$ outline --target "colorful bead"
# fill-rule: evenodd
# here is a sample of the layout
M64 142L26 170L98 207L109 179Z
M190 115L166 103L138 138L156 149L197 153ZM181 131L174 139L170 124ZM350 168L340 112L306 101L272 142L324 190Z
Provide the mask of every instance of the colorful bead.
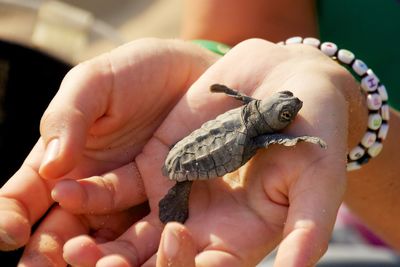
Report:
M368 149L368 154L372 157L376 157L381 151L383 147L382 143L378 142L376 142L369 148Z
M358 74L360 76L364 75L367 71L368 70L368 66L362 61L358 59L356 59L353 64L352 67L352 68L356 74Z
M378 89L378 92L381 97L382 101L387 101L388 99L388 95L386 89L384 85L379 85L377 91Z
M343 63L345 64L349 64L355 59L355 55L350 51L345 49L340 49L338 52L338 60Z
M361 164L357 163L359 162L354 161L353 162L349 162L347 165L347 171L352 171L357 170L361 168Z
M356 58L354 54L350 51L345 49L339 49L333 42L325 42L321 44L319 40L311 37L309 38L294 37L286 40L286 44L301 43L318 48L326 55L335 59L340 63L351 67L354 72L361 78L360 85L361 90L367 95L366 103L369 111L368 122L368 130L361 140L359 145L350 150L348 157L347 170L350 171L360 169L362 165L368 162L370 158L378 155L382 149L383 146L382 142L387 136L389 127L388 122L390 114L389 104L387 104L388 96L385 86L381 84L379 79L374 73L362 60Z
M288 39L284 42L287 44L301 44L303 40L303 38L301 37L292 37Z
M381 140L385 140L388 133L389 127L390 126L386 123L383 123L380 128L378 134L378 138L383 139Z
M382 116L377 113L373 113L368 116L368 125L369 129L374 130L378 130L382 123Z
M378 110L382 105L382 100L380 95L376 93L374 94L368 94L367 97L367 105L370 110Z
M325 42L321 44L320 50L326 55L330 57L334 56L336 53L338 49L337 45L331 42Z
M381 110L381 115L383 120L388 121L390 117L390 109L388 104L384 104L386 105L382 105Z
M361 88L365 90L364 91L368 92L372 92L376 90L378 86L379 82L379 78L375 75L371 69L368 69L367 72L367 76L362 79L361 82Z
M364 135L362 139L361 138L361 143L364 147L368 148L373 145L376 140L376 136L377 137L375 133L367 131Z
M304 44L312 46L316 48L318 48L320 45L320 40L316 39L317 38L307 37L309 38L304 38L303 43Z
M349 158L352 160L357 160L361 158L365 153L365 150L359 146L356 146L356 147L352 149L349 153Z

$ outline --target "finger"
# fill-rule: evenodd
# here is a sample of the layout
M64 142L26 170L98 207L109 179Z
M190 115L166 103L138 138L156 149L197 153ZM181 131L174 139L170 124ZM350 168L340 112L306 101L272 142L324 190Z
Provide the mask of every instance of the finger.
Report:
M40 174L45 178L57 178L70 171L81 155L86 141L86 136L90 127L96 119L103 115L107 106L107 101L112 85L113 77L107 57L103 56L79 65L70 71L64 79L57 94L51 102L44 114L41 121L40 129L46 150L40 169Z
M97 244L94 240L86 236L80 236L72 239L65 244L64 249L64 257L68 263L74 266L95 266L100 259L106 256L117 254L124 258L132 266L139 266L149 259L156 251L159 243L162 229L162 225L155 216L147 216L147 217L135 224L117 239L113 241L101 244ZM82 255L91 255L87 257L82 257Z
M334 161L330 159L329 160L318 162L320 171L318 173L311 170L304 175L289 195L290 206L287 219L284 230L284 238L279 248L274 266L313 266L322 256L326 252L338 210L344 193L345 185L345 173L344 168L337 167L335 171L330 169ZM324 169L324 164L328 165Z
M182 225L178 223L170 223L165 226L162 236L160 244L157 255L157 266L161 267L165 266L184 267L188 267L195 266L195 258L197 254L197 247L192 237L187 228Z
M51 211L40 224L31 238L27 246L21 259L21 264L28 266L64 266L66 263L63 257L63 247L67 240L79 235L86 234L90 232L96 242L104 242L115 239L119 236L133 223L138 219L136 213L141 211L142 207L135 208L111 215L97 216L91 216L83 217L74 215L57 206L51 210ZM90 257L90 253L84 257ZM82 244L79 248L84 247ZM44 263L52 263L47 265ZM80 251L75 248L75 251Z
M122 210L135 205L142 203L146 200L146 195L142 179L135 163L130 163L122 167L101 176L94 176L86 179L76 180L62 180L55 185L51 193L53 199L57 202L64 208L72 213L103 214Z
M63 246L66 240L70 239L72 237L80 234L87 233L89 229L82 222L79 218L65 211L58 207L54 207L41 224L31 238L25 249L20 262L21 266L39 267L40 266L66 266L66 263L63 258Z
M50 190L53 184L41 179L37 172L43 150L40 140L32 150L22 166L7 182L0 190L0 250L12 250L22 246L28 241L31 227L48 209L53 202L50 197Z
M149 138L153 130L163 119L181 96L186 90L188 85L202 73L215 58L201 49L181 41L165 41L153 39L143 39L120 47L107 54L98 57L77 66L69 72L62 83L59 91L47 109L41 121L41 132L46 148L46 155L43 160L40 172L44 178L57 178L68 172L82 155L82 150L86 142L90 146L103 148L110 145L109 140L95 138L108 134L112 134L135 114L136 120L130 124L130 128L125 130L132 130L132 123L136 123L137 130L146 135L143 140ZM139 146L129 152L119 150L115 157L122 157L126 162L139 152L143 146ZM157 107L149 111L140 107L154 107L154 96L157 95ZM169 71L180 67L182 71L174 72ZM147 126L151 117L152 127ZM89 131L91 136L86 136Z
M128 261L123 257L119 255L110 255L102 258L96 263L96 267L132 267Z

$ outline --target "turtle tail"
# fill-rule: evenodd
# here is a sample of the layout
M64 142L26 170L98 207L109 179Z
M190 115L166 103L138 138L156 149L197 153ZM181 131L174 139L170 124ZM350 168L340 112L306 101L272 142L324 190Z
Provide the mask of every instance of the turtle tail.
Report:
M185 181L181 182L177 182L159 202L159 217L161 222L165 224L172 221L175 221L183 224L187 220L189 211L188 205L189 203L189 198L192 182L193 181Z

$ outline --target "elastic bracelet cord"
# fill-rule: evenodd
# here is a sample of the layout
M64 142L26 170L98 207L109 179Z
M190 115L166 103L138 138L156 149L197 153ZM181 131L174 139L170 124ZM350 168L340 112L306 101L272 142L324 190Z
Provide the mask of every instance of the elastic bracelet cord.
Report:
M371 69L361 60L356 58L353 52L346 49L339 49L336 44L329 42L322 42L315 38L292 37L283 42L277 43L282 45L299 44L309 45L319 49L325 54L346 67L360 83L361 92L366 95L367 106L368 110L368 120L366 132L357 146L350 150L347 156L347 170L351 171L359 169L372 158L377 156L381 151L383 147L383 142L387 135L389 128L389 117L390 111L388 103L388 95L385 87ZM207 49L223 56L231 47L217 42L206 40L195 40L194 42ZM223 46L222 50L218 49Z

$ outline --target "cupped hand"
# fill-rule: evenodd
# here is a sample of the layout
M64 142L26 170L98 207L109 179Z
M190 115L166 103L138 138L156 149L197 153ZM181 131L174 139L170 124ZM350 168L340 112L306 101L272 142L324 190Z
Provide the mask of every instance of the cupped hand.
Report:
M135 159L150 207L150 213L131 227L116 240L100 244L88 236L77 237L67 242L64 248L64 257L71 265L94 266L253 266L280 243L275 266L312 266L325 252L346 185L346 151L358 138L363 129L363 104L354 79L346 70L314 48L296 45L284 47L260 40L248 40L233 48L228 54L213 65L193 84L160 125ZM214 83L221 83L257 98L264 98L276 91L290 90L303 101L303 107L297 118L286 131L291 134L319 136L327 142L328 148L324 150L312 144L302 143L293 148L273 146L259 152L250 162L238 170L219 179L194 182L190 198L189 217L184 226L175 224L166 226L158 249L162 229L158 217L158 202L173 184L161 174L160 170L170 146L210 119L223 112L241 104L223 95L214 95L209 92L209 86ZM113 186L92 183L93 188L89 189L84 181L73 184L86 192L86 201L96 197L91 193L110 190L121 199L126 194L134 198L128 190L118 190ZM66 196L58 200L64 208L69 202ZM90 260L83 259L82 254L87 255ZM349 119L353 123L351 129L348 124ZM119 181L125 180L121 174Z
M145 189L134 159L140 152L164 119L186 91L188 87L217 57L196 45L182 41L146 39L130 43L111 52L77 66L65 77L59 91L44 114L41 123L41 137L17 173L0 190L0 249L9 250L28 244L21 262L30 266L43 266L51 262L58 267L66 264L62 259L62 247L66 240L79 234L95 233L96 240L113 239L131 224L143 216L143 204L147 199ZM30 239L30 228L54 203L55 198L65 209L55 208L45 217L32 237ZM99 185L104 186L109 194L101 195L102 190L96 191ZM58 187L53 189L56 183L55 178L65 178ZM86 178L78 184L73 182L82 178ZM87 196L82 188L91 192Z

